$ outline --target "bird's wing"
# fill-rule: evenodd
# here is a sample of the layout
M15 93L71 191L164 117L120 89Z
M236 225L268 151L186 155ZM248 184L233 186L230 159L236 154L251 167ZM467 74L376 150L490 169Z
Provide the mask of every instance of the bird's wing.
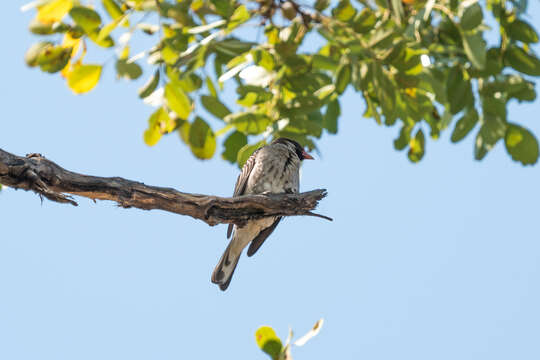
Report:
M265 229L260 232L251 242L247 252L247 256L250 257L256 253L257 251L261 246L269 235L274 231L281 219L281 217L277 217L275 221L272 224L272 225Z
M255 165L256 161L256 155L260 149L257 149L248 159L244 165L240 174L237 179L233 195L233 197L243 195L250 175ZM229 224L227 231L227 238L230 238L233 228L233 224Z

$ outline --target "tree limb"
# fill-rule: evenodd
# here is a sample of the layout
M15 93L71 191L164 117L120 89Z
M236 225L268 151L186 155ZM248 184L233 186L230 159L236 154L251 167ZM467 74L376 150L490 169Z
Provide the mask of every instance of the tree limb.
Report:
M68 171L39 154L30 154L25 157L16 156L0 149L0 183L13 188L33 191L52 201L71 204L77 207L77 202L69 194L95 199L116 201L121 207L128 208L133 207L146 210L158 209L192 217L203 221L212 226L221 223L233 223L241 227L249 220L272 216L287 216L304 215L321 217L329 220L333 219L322 215L312 213L319 201L327 195L326 190L320 189L298 194L272 194L239 196L234 198L184 193L171 188L156 187L118 177L100 177L84 175Z

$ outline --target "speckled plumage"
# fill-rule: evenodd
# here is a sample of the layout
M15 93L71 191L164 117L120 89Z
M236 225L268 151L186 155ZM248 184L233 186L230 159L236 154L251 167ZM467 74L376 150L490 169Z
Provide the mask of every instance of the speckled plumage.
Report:
M267 192L274 193L299 193L299 172L301 161L305 158L312 159L302 148L298 143L289 139L279 138L268 145L256 150L246 162L237 180L233 196L248 194L258 194ZM273 231L282 217L276 217L252 221L242 228L230 225L227 232L229 238L234 228L233 237L215 269L212 275L212 282L218 284L221 290L226 290L230 283L233 274L243 249L250 243L247 254L251 256L255 253L266 239Z

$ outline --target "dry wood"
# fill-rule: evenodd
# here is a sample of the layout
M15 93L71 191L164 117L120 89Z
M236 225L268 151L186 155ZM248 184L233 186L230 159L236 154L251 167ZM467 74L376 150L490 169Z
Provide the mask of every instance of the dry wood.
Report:
M184 193L171 188L156 187L118 177L99 177L80 174L68 171L39 154L30 154L25 157L16 156L0 149L0 183L13 188L33 191L50 200L62 203L67 203L77 206L77 202L69 194L95 199L116 201L121 207L128 208L133 207L147 210L158 209L192 217L203 221L210 225L225 223L233 223L242 227L248 220L271 216L287 216L304 215L321 217L329 220L333 219L322 215L312 213L319 201L327 195L326 190L320 189L298 194L270 194L233 197L221 197L206 195Z

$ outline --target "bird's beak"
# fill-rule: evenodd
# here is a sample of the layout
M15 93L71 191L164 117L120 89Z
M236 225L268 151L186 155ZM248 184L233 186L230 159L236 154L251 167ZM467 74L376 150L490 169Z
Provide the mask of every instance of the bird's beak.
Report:
M314 159L311 155L304 151L303 150L302 155L304 159L309 159L313 160Z

